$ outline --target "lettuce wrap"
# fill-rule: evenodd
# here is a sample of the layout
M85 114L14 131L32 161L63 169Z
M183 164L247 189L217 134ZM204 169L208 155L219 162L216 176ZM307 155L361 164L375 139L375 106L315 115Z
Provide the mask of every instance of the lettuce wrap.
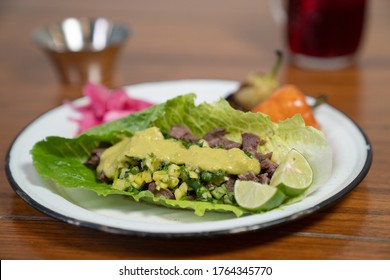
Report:
M84 164L94 149L103 145L113 145L125 137L130 137L137 132L152 127L158 127L163 133L167 133L173 125L180 124L187 126L193 134L200 136L215 128L222 128L230 133L226 136L231 140L240 142L242 133L249 132L258 136L266 143L258 148L260 153L272 152L272 160L279 163L291 149L296 149L307 159L313 171L313 181L309 189L298 197L285 201L284 204L299 201L326 182L330 176L332 168L332 151L324 135L321 131L305 125L302 117L298 115L277 124L270 121L269 117L263 114L238 111L234 109L223 99L213 103L203 103L195 106L195 94L186 94L115 121L98 126L88 130L74 138L67 138L51 136L35 144L31 151L34 166L42 178L53 181L58 186L69 188L80 188L93 191L102 196L113 195L126 195L138 202L142 201L167 207L193 209L196 215L203 216L206 211L218 211L233 212L237 217L249 213L253 213L236 205L190 200L177 200L154 196L152 192L147 190L136 192L114 189L111 185L98 180L95 171L89 168Z

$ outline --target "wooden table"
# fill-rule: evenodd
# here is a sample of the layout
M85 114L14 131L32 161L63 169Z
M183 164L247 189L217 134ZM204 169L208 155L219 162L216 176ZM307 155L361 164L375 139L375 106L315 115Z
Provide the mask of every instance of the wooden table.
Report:
M215 238L180 238L174 239L144 238L116 235L70 225L48 217L31 207L13 191L5 175L5 161L1 160L0 193L0 259L390 259L390 253L390 120L390 49L388 45L390 1L372 0L370 6L365 36L357 65L343 70L328 72L309 71L285 64L278 78L283 83L294 83L308 93L327 93L330 104L343 112L359 124L370 138L374 152L374 160L369 174L350 194L332 206L293 222L262 231ZM239 80L254 70L268 71L274 60L274 50L282 47L281 35L269 12L266 1L246 0L154 1L91 1L9 0L0 2L0 104L1 158L5 158L12 141L27 124L43 113L61 104L70 93L58 83L52 66L45 56L31 41L31 32L35 27L71 16L105 16L130 24L134 33L122 53L116 72L115 86L153 81L200 78Z

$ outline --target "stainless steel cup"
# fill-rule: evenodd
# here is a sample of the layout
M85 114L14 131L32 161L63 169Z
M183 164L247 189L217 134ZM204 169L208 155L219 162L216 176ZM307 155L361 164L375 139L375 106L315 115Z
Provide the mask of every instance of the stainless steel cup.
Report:
M115 22L105 18L68 18L60 22L48 25L37 29L32 34L33 40L48 56L53 63L57 71L58 76L62 84L74 86L82 86L89 82L99 83L108 86L112 86L114 69L119 52L121 48L130 34L129 29L126 25Z

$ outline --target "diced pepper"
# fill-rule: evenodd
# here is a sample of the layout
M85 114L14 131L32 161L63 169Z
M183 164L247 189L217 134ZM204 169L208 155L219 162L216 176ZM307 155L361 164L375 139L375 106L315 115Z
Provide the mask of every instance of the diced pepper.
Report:
M185 183L182 183L179 187L175 189L174 194L176 200L178 200L186 198L188 189L188 185L184 182Z
M180 167L178 165L174 164L170 164L168 168L168 173L170 176L179 177L180 175Z
M202 186L196 190L197 196L199 200L203 201L207 201L212 199L212 196L210 192L206 187Z
M126 184L125 179L116 179L113 184L112 187L113 188L119 190L124 190L129 186L127 185Z
M211 193L213 196L215 198L219 200L220 199L227 193L227 189L225 185L224 184L220 186L215 188L215 189L211 191Z

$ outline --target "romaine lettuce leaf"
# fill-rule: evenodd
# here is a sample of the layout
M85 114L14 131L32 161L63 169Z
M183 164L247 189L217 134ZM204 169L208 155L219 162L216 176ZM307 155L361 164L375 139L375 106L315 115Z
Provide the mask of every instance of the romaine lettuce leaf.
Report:
M312 190L324 183L330 176L332 165L332 152L322 132L310 127L306 127L302 118L298 115L279 124L271 122L268 116L260 113L245 113L234 109L223 99L212 104L204 103L196 106L194 102L196 94L188 94L169 100L163 104L156 105L145 110L106 124L88 130L76 138L49 137L35 144L31 152L34 166L40 175L44 178L52 180L58 185L64 187L89 189L100 195L121 194L130 196L135 200L158 204L168 207L193 209L196 215L202 216L207 211L224 211L233 212L237 217L249 212L237 206L195 201L175 200L169 200L153 197L152 193L148 191L133 193L113 189L108 185L97 180L95 172L83 164L93 149L105 142L115 143L125 136L131 136L136 132L152 126L159 127L162 132L168 132L169 128L176 124L184 124L196 135L201 136L210 130L217 127L224 128L230 132L229 138L236 141L241 141L241 133L246 132L254 133L267 142L261 148L261 153L273 152L273 160L278 161L284 157L291 148L295 148L307 158L313 169L315 179ZM298 198L303 199L305 194Z

